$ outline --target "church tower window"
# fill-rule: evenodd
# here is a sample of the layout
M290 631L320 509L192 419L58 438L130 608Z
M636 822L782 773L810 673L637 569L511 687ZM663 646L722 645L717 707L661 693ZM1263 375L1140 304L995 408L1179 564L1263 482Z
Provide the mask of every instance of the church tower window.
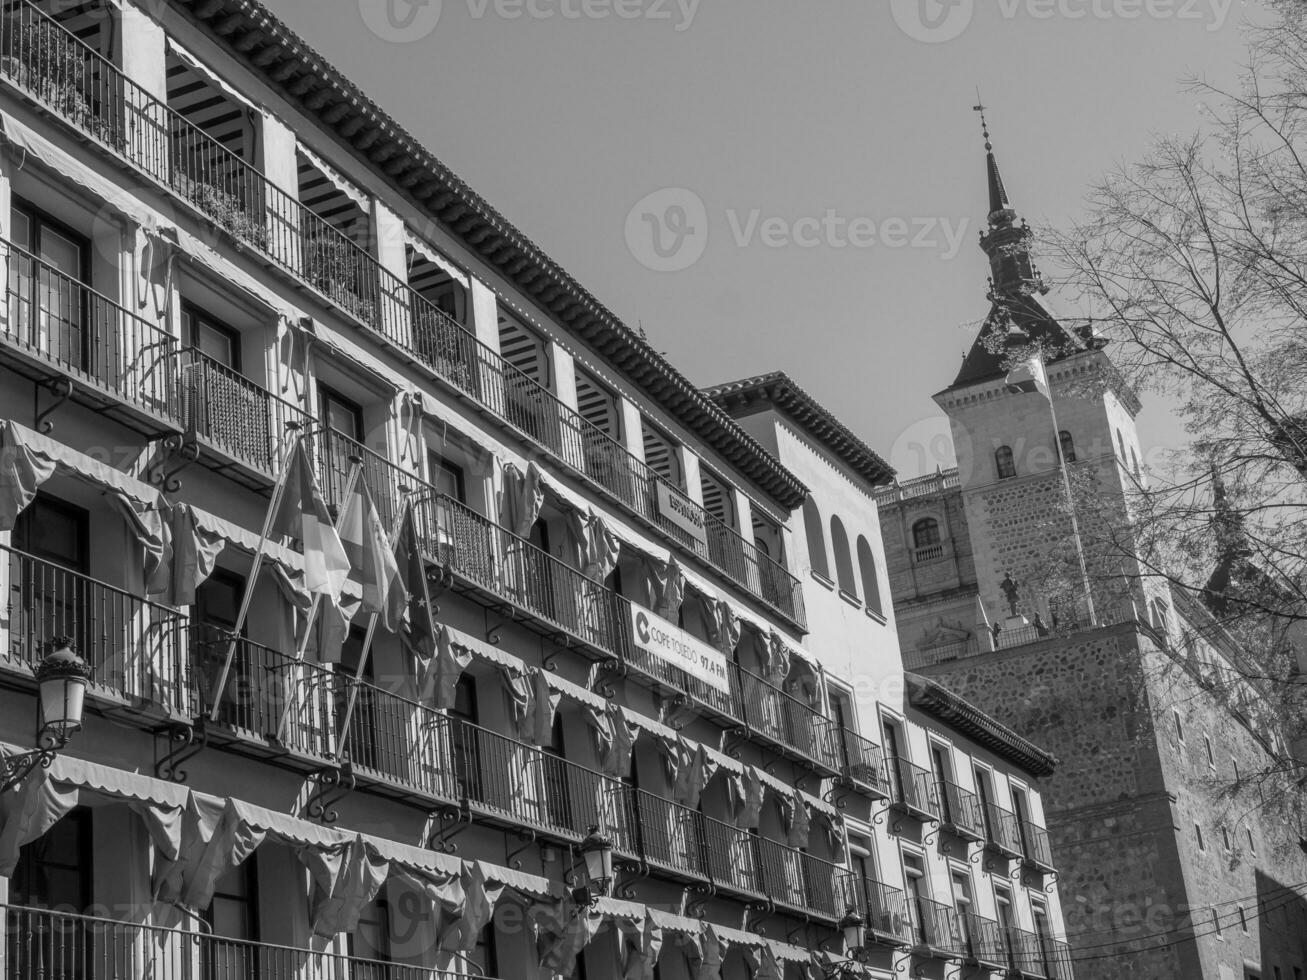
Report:
M995 453L995 457L998 479L1008 479L1016 476L1016 470L1013 451L1010 446L1001 446Z

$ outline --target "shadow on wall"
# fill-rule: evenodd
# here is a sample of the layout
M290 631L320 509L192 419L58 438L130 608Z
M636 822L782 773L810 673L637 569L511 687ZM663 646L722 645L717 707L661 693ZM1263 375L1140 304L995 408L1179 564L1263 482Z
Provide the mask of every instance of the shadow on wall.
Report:
M1256 916L1256 932L1259 940L1261 973L1248 969L1244 975L1265 980L1280 977L1284 980L1302 980L1307 977L1307 898L1303 895L1307 882L1298 881L1282 882L1259 870L1256 874L1256 906L1247 913ZM1301 862L1293 861L1290 866L1302 867Z

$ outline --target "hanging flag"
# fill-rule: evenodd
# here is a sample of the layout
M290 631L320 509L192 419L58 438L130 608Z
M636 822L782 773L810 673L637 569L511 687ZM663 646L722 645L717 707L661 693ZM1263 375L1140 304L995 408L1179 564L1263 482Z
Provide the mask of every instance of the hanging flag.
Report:
M1013 366L1006 377L1006 385L1017 392L1030 393L1037 391L1047 398L1051 398L1046 369L1041 353L1035 353L1032 357Z
M358 571L362 592L362 610L378 617L377 626L391 633L399 633L409 598L389 536L382 522L365 481L360 481L358 491L350 497L341 521L341 537L352 567Z
M435 654L434 624L430 608L430 600L421 543L417 531L414 507L411 500L406 500L393 550L400 585L406 594L407 610L402 616L401 638L405 647L425 663Z
M337 604L350 570L348 557L329 515L301 439L292 453L284 479L284 491L269 526L270 534L288 536L302 542L305 570L305 587L308 592L321 594Z

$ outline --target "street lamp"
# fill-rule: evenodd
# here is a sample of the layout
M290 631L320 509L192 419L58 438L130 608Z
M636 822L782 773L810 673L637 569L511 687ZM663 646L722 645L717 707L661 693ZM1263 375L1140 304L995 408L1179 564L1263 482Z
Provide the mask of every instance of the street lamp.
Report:
M48 768L56 756L66 745L71 735L81 729L86 685L91 673L90 668L77 653L70 637L60 637L49 642L49 651L34 672L38 687L39 721L35 749L4 760L0 775L0 792L8 792L38 766Z
M585 867L587 878L585 884L572 890L572 898L578 907L593 907L601 896L607 895L613 880L613 841L608 837L600 834L598 826L592 826L579 848Z
M832 980L855 974L854 967L864 966L870 959L866 941L867 932L866 921L854 908L849 908L840 923L840 929L844 936L845 959L826 965L825 980Z

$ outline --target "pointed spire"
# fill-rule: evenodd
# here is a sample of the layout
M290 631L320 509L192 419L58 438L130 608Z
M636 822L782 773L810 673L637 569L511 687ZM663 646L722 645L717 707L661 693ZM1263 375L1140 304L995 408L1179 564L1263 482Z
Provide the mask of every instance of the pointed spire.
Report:
M984 144L986 152L989 199L989 218L992 226L995 222L995 217L1001 212L1011 212L1011 207L993 150L993 145L985 114L986 108L979 98L979 93L977 89L977 104L973 109L980 114Z

